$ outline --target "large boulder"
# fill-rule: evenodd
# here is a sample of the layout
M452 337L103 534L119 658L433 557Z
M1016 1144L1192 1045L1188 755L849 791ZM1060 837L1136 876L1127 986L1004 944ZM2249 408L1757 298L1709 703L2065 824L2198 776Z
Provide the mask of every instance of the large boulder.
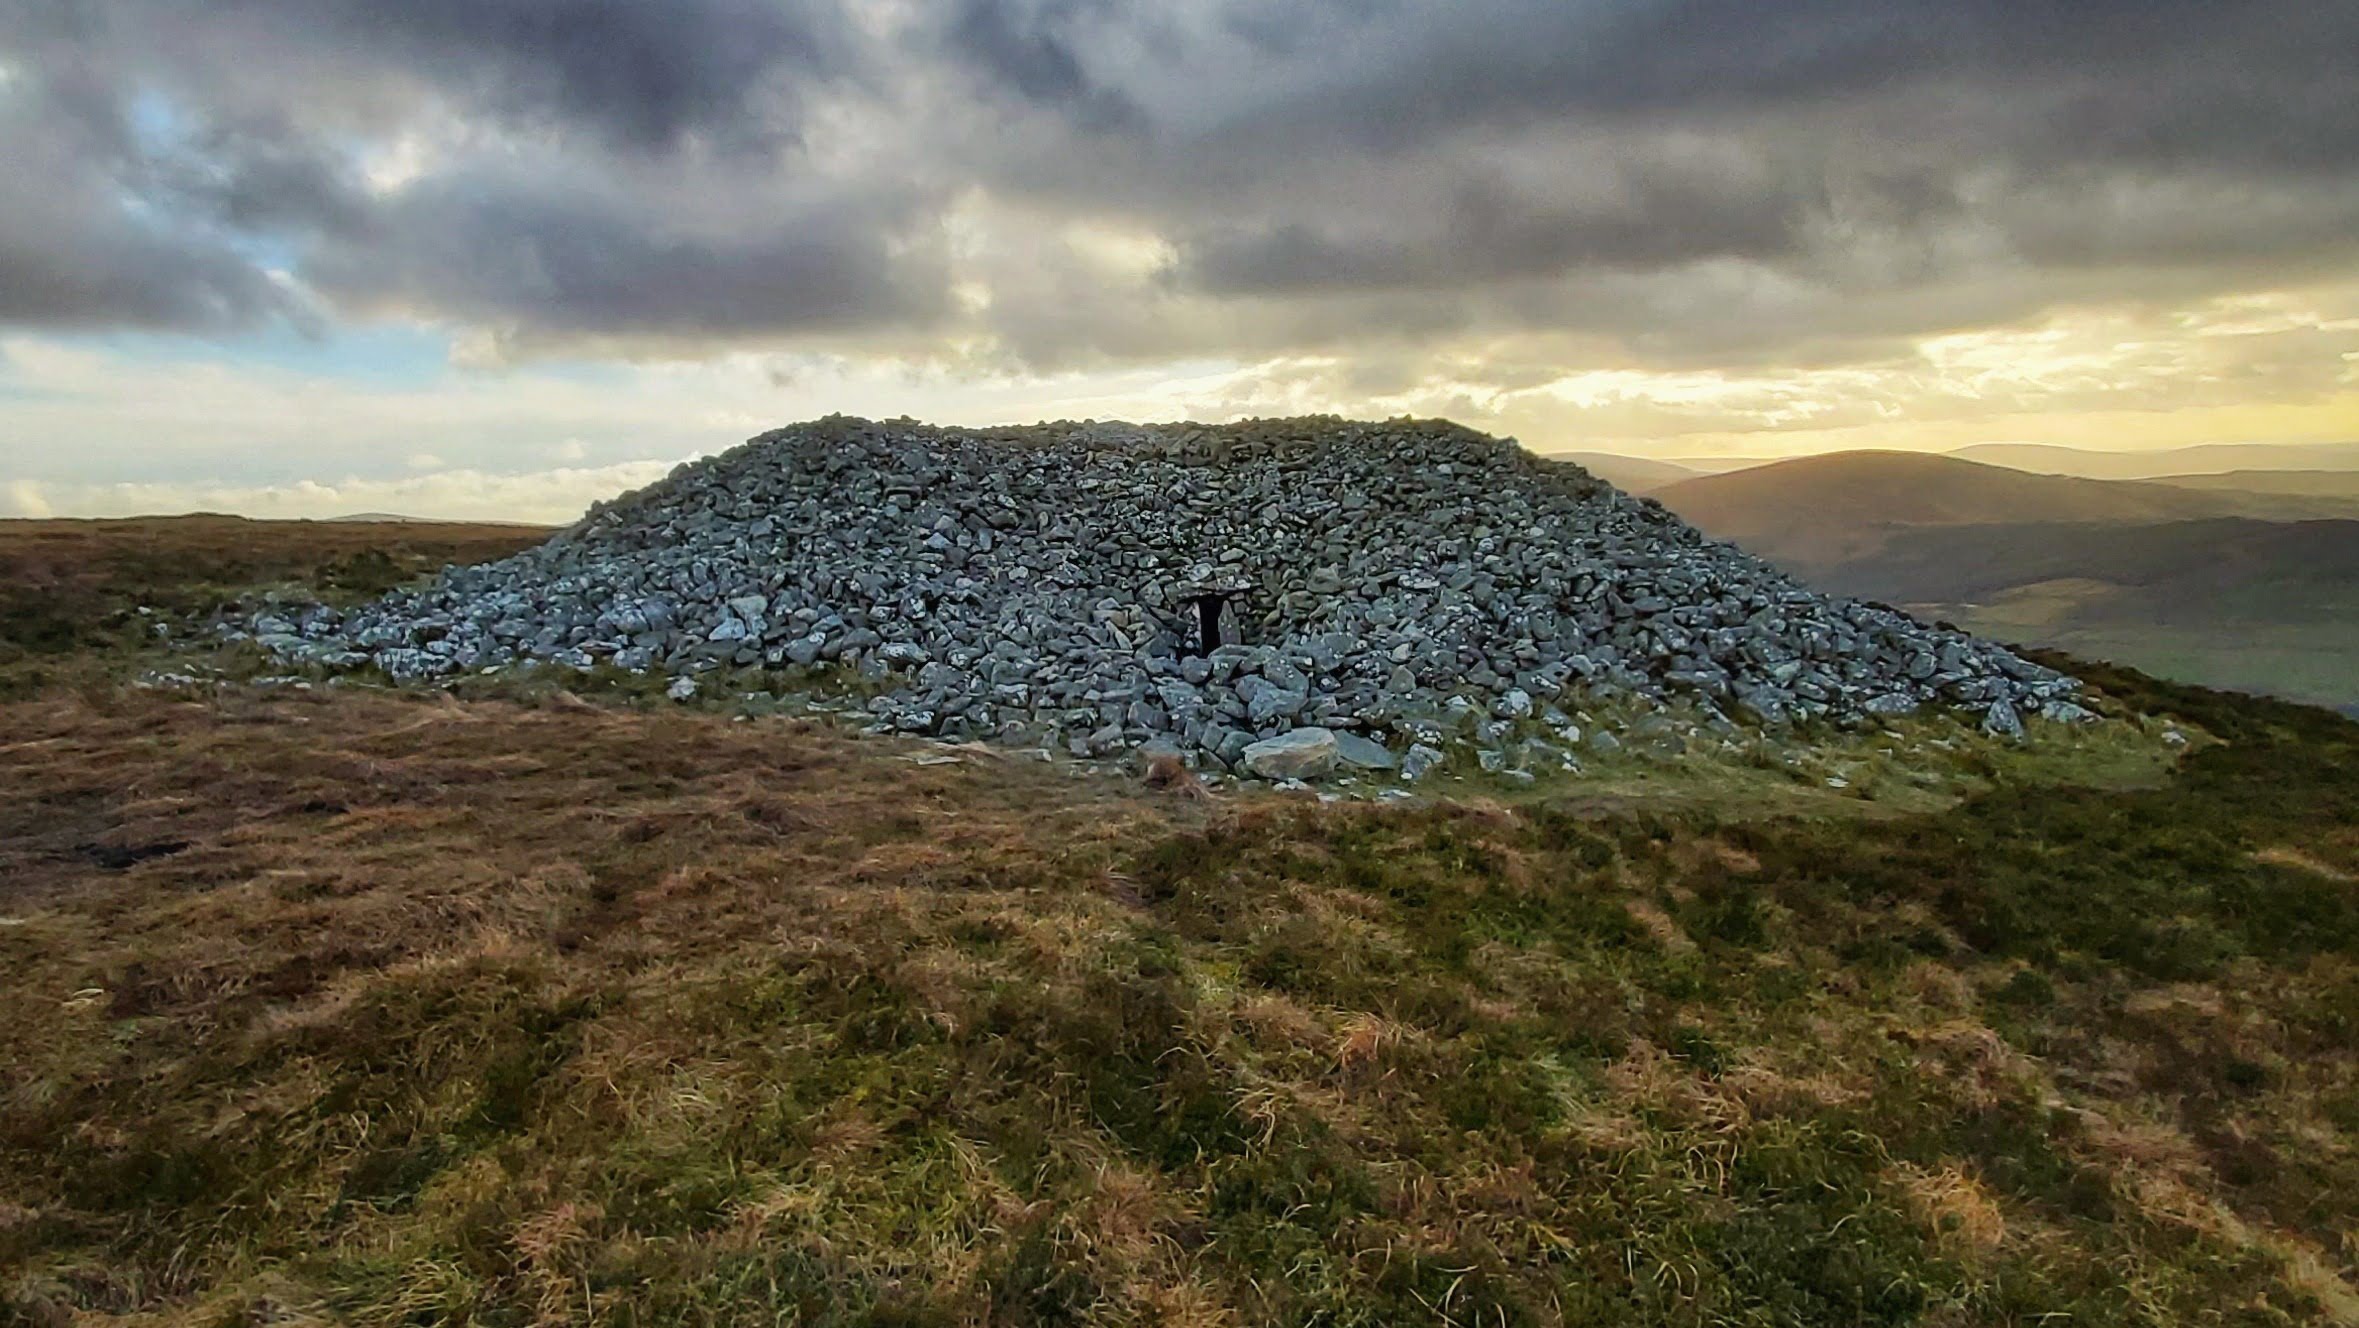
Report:
M1315 780L1332 775L1345 758L1335 731L1322 727L1303 727L1276 737L1252 743L1244 749L1243 764L1250 773L1269 779Z

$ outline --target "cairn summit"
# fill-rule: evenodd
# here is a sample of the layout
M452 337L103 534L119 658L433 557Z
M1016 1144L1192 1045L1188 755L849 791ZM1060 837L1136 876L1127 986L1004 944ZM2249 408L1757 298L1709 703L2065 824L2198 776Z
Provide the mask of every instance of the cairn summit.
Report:
M1686 704L1710 719L1768 727L1955 707L2010 735L2028 714L2080 719L2079 683L1998 646L1884 607L1821 594L1581 470L1446 422L1298 418L1219 425L1070 422L971 430L837 416L775 430L599 507L539 547L343 612L324 607L255 626L266 645L293 657L422 678L537 661L694 677L748 667L849 670L866 677L874 723L903 732L1052 744L1085 756L1164 744L1207 766L1243 767L1250 747L1317 748L1357 764L1428 763L1452 743L1495 751L1574 696Z

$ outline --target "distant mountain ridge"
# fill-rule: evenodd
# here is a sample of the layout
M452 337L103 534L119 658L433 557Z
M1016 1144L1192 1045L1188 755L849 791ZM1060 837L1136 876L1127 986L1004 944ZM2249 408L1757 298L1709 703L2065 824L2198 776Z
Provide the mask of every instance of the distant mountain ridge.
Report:
M1829 454L1681 481L1651 495L1694 525L1804 573L1838 567L1872 556L1900 530L1917 527L2063 522L2129 524L2235 517L2283 520L2359 517L2359 498L2300 494L2267 494L2029 473L1941 454L1863 451Z
M2255 470L2280 471L2359 471L2359 442L2307 444L2210 444L2154 450L2113 452L2046 444L2008 443L1970 445L1942 455L2037 473L2112 480L2144 480Z
M2328 494L2359 493L2359 442L2299 444L2211 444L2141 451L2112 451L2048 444L2020 443L1975 444L1946 451L1906 453L1948 458L2040 475L2120 481L2149 481L2191 487L2249 488L2257 492ZM1736 455L1670 458L1590 450L1541 452L1550 459L1573 461L1631 493L1647 493L1687 479L1757 469L1808 459ZM1844 449L1815 456L1845 456L1895 451L1891 449Z
M1902 606L1923 618L1947 620L1996 639L2047 645L2213 686L2268 692L2337 707L2359 707L2359 518L2359 496L2342 485L2346 472L2248 472L2243 476L2177 476L2170 482L2102 480L2018 471L1937 453L1838 453L1679 482L1651 495L1705 531L1770 558L1825 589Z
M1628 493L1644 494L1709 472L1672 462L1642 457L1592 452L1544 453L1547 460L1577 463L1595 476Z
M2268 470L2240 470L2213 474L2193 474L2158 477L2151 482L2189 488L2235 490L2249 493L2359 498L2359 471L2311 470L2272 471Z

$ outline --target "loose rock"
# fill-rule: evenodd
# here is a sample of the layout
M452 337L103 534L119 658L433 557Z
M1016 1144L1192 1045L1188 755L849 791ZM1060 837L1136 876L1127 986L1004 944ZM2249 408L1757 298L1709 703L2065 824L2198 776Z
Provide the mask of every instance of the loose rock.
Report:
M1232 767L1267 740L1309 730L1498 748L1578 696L1655 705L1678 699L1765 727L1948 707L1983 718L2080 715L2078 682L1990 644L1884 607L1823 595L1580 470L1448 423L1310 418L1208 426L1070 422L978 431L832 417L771 432L605 505L541 546L347 611L279 607L245 628L282 656L331 668L372 664L397 677L429 678L541 660L583 669L599 663L681 679L736 667L840 669L862 678L872 728L1107 755L1163 740L1210 767Z
M1335 739L1341 761L1352 766L1369 770L1392 770L1400 763L1392 752L1382 744L1357 734L1346 732L1335 732Z

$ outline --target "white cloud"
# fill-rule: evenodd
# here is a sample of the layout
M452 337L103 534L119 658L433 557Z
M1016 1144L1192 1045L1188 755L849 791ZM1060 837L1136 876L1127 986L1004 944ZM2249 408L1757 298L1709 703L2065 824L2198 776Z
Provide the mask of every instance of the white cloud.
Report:
M452 369L417 387L392 388L236 363L157 363L72 344L25 336L0 343L0 403L0 485L33 486L58 513L86 516L201 509L258 515L323 516L368 510L491 519L566 520L588 503L659 476L678 462L729 447L766 428L835 412L980 425L1062 417L1169 418L1240 413L1256 403L1223 404L1239 366L1188 365L1046 378L965 378L920 366L833 358L737 354L707 362L612 366L590 374L533 368L493 372Z
M328 516L371 510L433 516L552 521L773 426L834 412L979 425L1057 418L1205 419L1302 413L1445 415L1545 450L1606 450L1663 456L1788 455L1846 447L1938 448L2023 438L2100 447L2347 440L2359 415L2359 286L2134 312L2094 309L1985 332L1931 338L1888 360L1821 366L1668 369L1641 367L1575 335L1538 334L1455 341L1399 356L1287 356L1252 362L1206 359L1047 374L841 356L737 353L705 361L441 371L429 381L399 388L234 362L158 362L69 342L22 336L0 346L0 511L84 515L211 509L259 515Z

